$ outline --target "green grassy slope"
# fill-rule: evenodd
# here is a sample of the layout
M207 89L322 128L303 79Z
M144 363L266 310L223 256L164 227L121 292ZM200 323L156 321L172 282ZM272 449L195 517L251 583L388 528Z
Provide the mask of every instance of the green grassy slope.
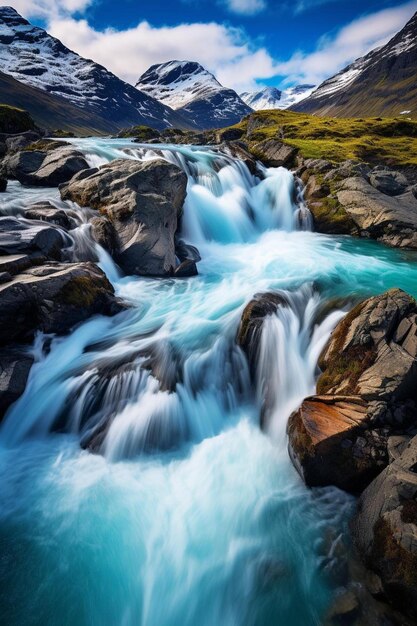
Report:
M285 110L275 110L273 111L262 111L254 113L232 128L240 129L244 132L242 139L248 142L252 149L260 142L266 139L275 138L297 148L304 158L323 158L337 163L349 159L366 162L405 165L417 165L417 121L398 118L327 118Z

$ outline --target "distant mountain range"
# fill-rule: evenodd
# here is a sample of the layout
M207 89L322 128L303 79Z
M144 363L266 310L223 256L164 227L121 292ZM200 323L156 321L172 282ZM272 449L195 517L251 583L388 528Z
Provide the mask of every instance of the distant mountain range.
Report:
M417 12L399 33L395 35L387 44L370 52L324 82L307 98L291 107L295 111L318 114L325 116L347 117L412 115L417 118Z
M0 8L0 65L1 71L23 84L43 91L69 102L74 106L90 114L93 118L97 115L98 121L93 128L101 125L100 120L105 120L109 126L118 128L141 124L147 125L160 129L170 126L182 128L196 128L194 124L179 113L123 81L100 65L84 58L70 50L43 29L33 26L10 7L4 6Z
M285 109L290 107L311 94L315 87L314 85L299 85L281 91L274 87L266 87L258 91L241 93L240 96L244 102L254 110L279 109Z
M227 126L237 123L252 110L238 95L234 90L223 87L213 75L196 62L177 60L151 66L139 79L136 86L141 91L167 105L185 117L200 128L208 129Z
M52 130L59 128L81 134L114 133L125 127L145 125L158 129L169 127L194 130L220 128L235 124L253 110L290 108L295 111L342 117L417 115L417 13L386 45L367 54L324 82L316 89L311 85L301 85L282 90L272 87L239 94L221 85L217 78L195 61L172 61L151 66L139 79L135 87L120 79L102 66L73 52L41 28L33 26L11 7L3 6L0 10L0 102L20 107L29 111L38 124Z

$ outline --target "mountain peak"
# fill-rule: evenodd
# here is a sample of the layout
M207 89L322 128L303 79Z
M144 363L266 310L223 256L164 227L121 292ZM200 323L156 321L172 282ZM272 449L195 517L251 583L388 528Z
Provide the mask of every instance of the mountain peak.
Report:
M155 98L164 104L191 117L200 128L215 128L236 123L251 110L241 99L235 91L223 87L213 74L196 61L182 60L172 60L160 64L152 65L138 80L136 87L145 93Z

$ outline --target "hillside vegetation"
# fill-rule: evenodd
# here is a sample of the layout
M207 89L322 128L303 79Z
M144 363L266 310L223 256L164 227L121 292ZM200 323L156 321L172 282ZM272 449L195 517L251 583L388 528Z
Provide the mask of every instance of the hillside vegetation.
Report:
M251 149L256 152L256 144L268 139L277 139L297 148L304 158L321 158L334 162L340 162L349 159L371 163L382 163L402 165L417 165L417 121L400 118L327 118L285 110L274 110L253 113L231 129L241 130L242 140L247 141Z

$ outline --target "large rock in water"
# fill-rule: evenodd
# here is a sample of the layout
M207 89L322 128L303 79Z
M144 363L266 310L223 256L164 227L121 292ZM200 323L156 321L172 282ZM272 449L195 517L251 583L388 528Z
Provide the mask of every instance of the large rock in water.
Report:
M367 566L379 575L386 594L393 604L416 620L417 616L417 436L404 446L405 448L392 462L369 486L363 493L359 501L357 513L351 527L355 543Z
M40 150L25 150L6 156L2 165L2 173L9 178L17 179L22 185L52 187L57 186L68 181L77 173L89 167L84 157L81 153L70 146L61 146L55 149L46 151Z
M319 364L323 372L317 383L318 395L304 400L299 410L290 417L288 428L290 450L293 461L309 486L335 485L351 492L362 491L389 462L389 440L394 435L411 435L417 431L417 302L398 288L360 303L338 324L319 360Z
M76 176L67 184L60 187L61 195L64 200L72 200L83 206L87 206L97 210L109 219L116 232L118 244L115 256L117 262L127 274L135 274L155 276L166 276L172 274L176 267L175 248L175 236L186 193L187 177L180 168L163 160L157 160L142 162L131 160L116 160L100 168L82 172Z
M124 305L115 297L113 288L102 271L92 263L80 263L68 264L51 263L34 268L29 268L0 285L0 345L7 345L14 341L24 341L31 340L36 330L48 333L65 334L74 326L95 314L112 315L124 309Z

